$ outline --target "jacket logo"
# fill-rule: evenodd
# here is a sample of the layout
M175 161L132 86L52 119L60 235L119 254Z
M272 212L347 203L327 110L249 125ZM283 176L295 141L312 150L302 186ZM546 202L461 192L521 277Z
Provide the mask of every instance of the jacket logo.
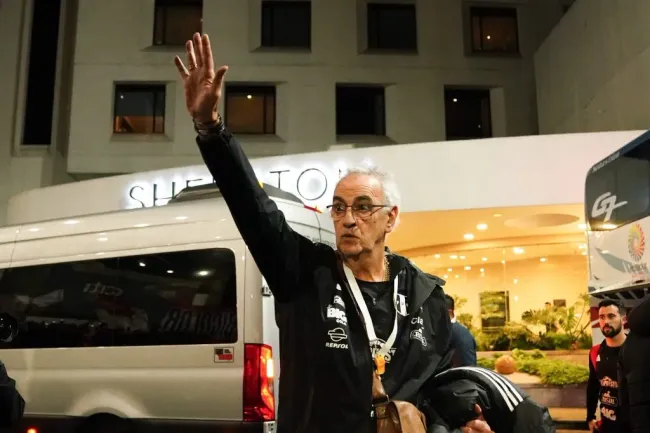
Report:
M339 328L332 329L328 331L328 335L330 340L325 343L325 346L329 348L342 349L347 349L349 345L343 341L347 341L348 336L343 328L337 327Z
M378 352L385 343L384 340L378 338L378 339L370 343L370 348L373 360L377 356ZM386 364L390 363L396 351L396 347L392 347L386 355L384 356Z
M420 317L415 317L411 319L412 330L410 334L410 339L419 341L424 348L428 344L423 332L424 330L424 320Z

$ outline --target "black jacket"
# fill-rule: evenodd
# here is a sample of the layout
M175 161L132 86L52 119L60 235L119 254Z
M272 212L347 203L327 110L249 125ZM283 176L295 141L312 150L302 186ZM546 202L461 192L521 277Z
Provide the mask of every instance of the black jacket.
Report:
M7 428L15 426L22 418L24 411L25 402L20 394L17 390L15 380L9 377L6 369L3 363L0 360L0 428Z
M627 426L626 431L631 433L650 432L650 303L650 296L646 298L629 316L628 320L630 332L621 350L619 361L619 393L621 400L621 406L624 410L624 416Z
M429 419L437 420L436 425L429 433L456 433L467 422L475 418L474 405L478 404L482 409L483 416L494 432L501 433L555 433L555 428L547 408L538 405L523 391L509 380L493 371L478 367L459 367L442 372L426 385L430 387L428 391L434 398L430 399L423 410Z
M456 321L452 325L451 346L453 350L453 360L452 362L454 367L465 366L477 366L476 342L470 331L464 326Z
M361 433L374 431L371 390L373 367L367 334L341 270L337 255L330 246L313 242L292 230L287 223L283 214L260 186L252 168L240 145L227 130L206 140L197 139L203 158L228 206L239 230L276 300L276 318L280 333L280 365L282 378L279 387L279 409L277 428L278 433L318 432ZM399 294L406 296L407 316L402 318L393 356L384 376L384 385L389 397L419 403L426 397L421 394L422 387L434 374L445 368L450 337L450 322L442 289L443 281L423 273L403 257L391 255L391 274L399 275ZM344 318L328 318L328 307L339 309Z

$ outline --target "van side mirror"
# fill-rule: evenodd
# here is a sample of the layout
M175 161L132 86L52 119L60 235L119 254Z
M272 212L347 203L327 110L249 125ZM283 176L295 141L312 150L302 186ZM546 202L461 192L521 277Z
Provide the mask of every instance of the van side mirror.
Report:
M0 313L0 343L8 343L12 341L18 334L19 328L19 324L17 319L10 315L6 313Z

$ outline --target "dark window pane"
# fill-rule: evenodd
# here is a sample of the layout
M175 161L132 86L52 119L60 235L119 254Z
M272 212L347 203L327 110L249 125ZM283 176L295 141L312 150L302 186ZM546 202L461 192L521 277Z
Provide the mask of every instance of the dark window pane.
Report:
M232 133L249 134L275 134L275 86L255 86L227 85L226 90L226 100L225 121L228 128Z
M0 271L0 299L6 312L16 317L23 323L21 331L10 344L12 348L29 348L174 345L231 343L237 341L235 261L233 252L224 248L143 255L8 269Z
M114 114L114 120L113 133L156 134L164 133L165 105L165 96L166 94L164 85L116 85L115 91Z
M470 12L471 16L472 48L474 52L503 53L519 53L518 36L517 11L513 8L471 8Z
M650 140L645 139L636 146L620 154L618 158L614 159L596 171L590 171L586 183L586 208L589 221L590 229L595 231L603 229L607 230L607 226L602 224L612 224L619 226L627 224L650 215ZM626 203L621 206L613 208L611 214L604 212L598 212L599 209L605 207L601 200L616 196L615 204ZM595 208L596 215L592 214Z
M33 9L27 81L27 95L25 103L22 137L22 145L51 145L52 134L57 54L61 4L61 0L34 0Z
M262 47L269 47L300 48L310 48L311 36L311 1L262 1Z
M367 8L368 28L368 49L417 50L417 34L416 11L415 5L388 4L376 3L370 3Z
M473 89L445 89L445 112L446 134L447 140L486 138L492 136L491 125L490 95L489 90Z
M353 86L341 85L336 87L336 131L337 135L385 135L385 117L384 88L373 86Z
M195 32L202 33L202 13L203 5L201 0L156 0L155 10L154 35L154 45L183 45L186 41L190 39Z

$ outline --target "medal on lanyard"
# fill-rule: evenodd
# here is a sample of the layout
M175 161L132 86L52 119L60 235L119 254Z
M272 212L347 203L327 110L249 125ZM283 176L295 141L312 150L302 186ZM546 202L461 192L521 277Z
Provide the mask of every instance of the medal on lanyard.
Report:
M348 267L344 265L344 271L355 302L361 313L368 336L370 344L378 340L375 332L373 323L366 304L361 293L359 286L352 272ZM396 339L398 323L397 303L398 281L397 275L393 282L393 303L395 307L395 317L392 331L386 342L382 346L374 357L374 362L377 374L381 375L385 373L386 363L386 356L394 344Z

